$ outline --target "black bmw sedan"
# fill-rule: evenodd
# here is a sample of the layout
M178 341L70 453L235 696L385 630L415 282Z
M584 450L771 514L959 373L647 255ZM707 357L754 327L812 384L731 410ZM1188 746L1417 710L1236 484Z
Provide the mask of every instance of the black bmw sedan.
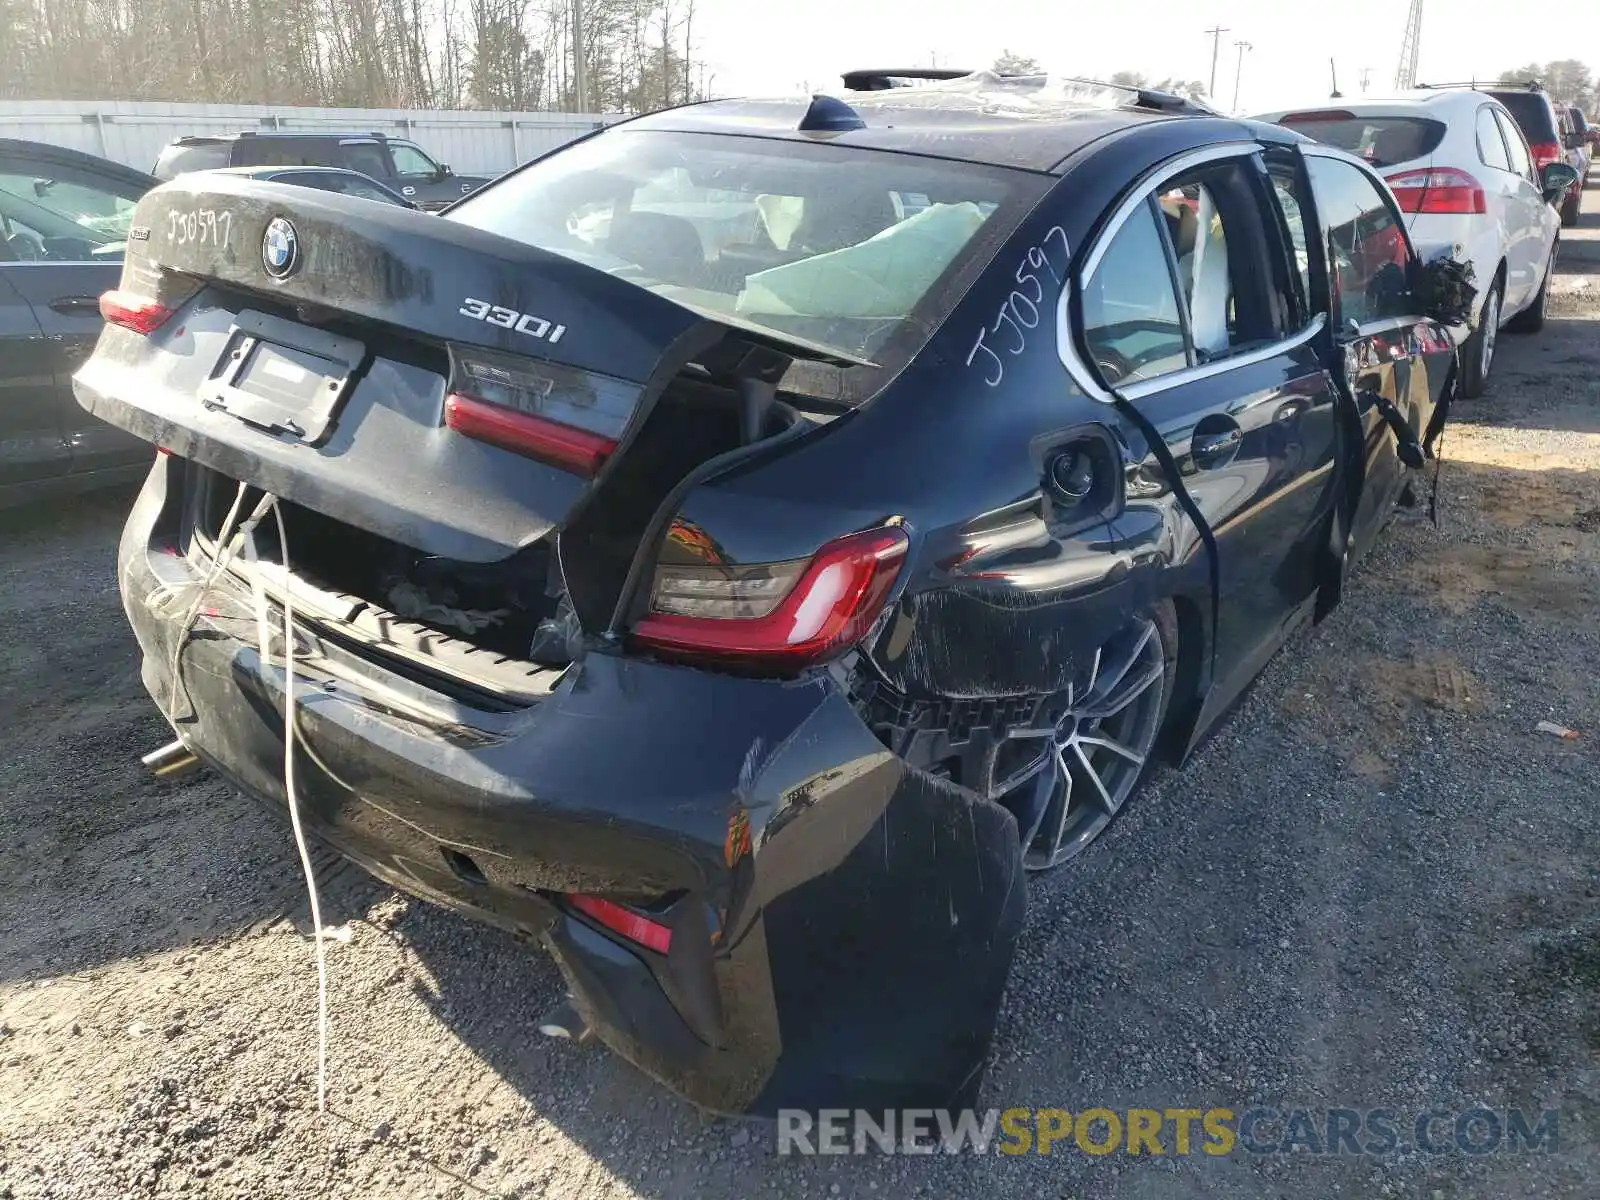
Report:
M293 803L314 832L391 885L544 942L564 972L578 1013L605 1043L696 1103L721 1111L952 1105L975 1095L1026 904L1026 869L1054 867L1091 845L1157 760L1181 761L1295 628L1329 610L1402 492L1451 375L1452 342L1418 307L1414 253L1390 193L1364 164L1279 128L1238 122L1157 93L981 75L837 98L695 104L613 126L496 181L440 218L300 189L200 174L160 187L138 205L121 286L103 301L111 325L75 385L85 408L163 450L123 534L117 574L150 689L187 753L269 804Z

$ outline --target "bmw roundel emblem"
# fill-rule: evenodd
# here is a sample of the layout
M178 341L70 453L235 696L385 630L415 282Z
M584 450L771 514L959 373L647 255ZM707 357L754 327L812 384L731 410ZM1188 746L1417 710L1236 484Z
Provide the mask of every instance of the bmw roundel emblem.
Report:
M262 259L265 270L272 278L282 279L291 274L299 264L299 248L297 232L291 222L281 217L275 217L267 224L262 242Z

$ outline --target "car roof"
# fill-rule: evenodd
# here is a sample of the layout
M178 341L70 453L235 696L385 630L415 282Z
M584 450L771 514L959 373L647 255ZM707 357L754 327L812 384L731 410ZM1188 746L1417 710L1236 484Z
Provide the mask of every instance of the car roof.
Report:
M1483 89L1457 87L1400 91L1389 94L1368 94L1330 98L1273 110L1270 115L1271 120L1290 113L1347 111L1359 115L1377 115L1384 112L1412 109L1439 109L1465 104L1477 107L1487 100L1499 102Z
M52 161L60 165L95 171L122 177L126 182L155 187L160 181L147 173L110 159L74 149L52 144L20 139L0 138L0 157L24 157Z
M1132 89L1036 76L1011 80L985 72L917 86L835 93L832 103L846 105L860 118L861 128L807 130L801 126L818 98L713 100L664 110L634 119L612 128L695 133L717 133L795 141L825 140L837 144L1044 172L1056 170L1064 159L1091 142L1126 129L1159 122L1196 119L1196 114L1140 107Z
M352 176L378 183L365 173L339 167L316 164L283 164L279 163L211 168L210 172L250 177L274 174L308 172Z
M363 130L331 131L325 130L278 130L266 131L246 130L228 133L185 135L173 139L172 145L219 144L245 138L269 140L338 140L354 138L383 140L399 140L379 131Z

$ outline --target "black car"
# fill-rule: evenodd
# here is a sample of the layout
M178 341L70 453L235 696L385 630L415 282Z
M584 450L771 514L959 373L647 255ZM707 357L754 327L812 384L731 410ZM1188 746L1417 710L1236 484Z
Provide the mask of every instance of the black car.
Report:
M102 326L98 297L119 280L125 235L136 203L157 181L142 173L86 153L35 142L0 138L0 508L59 492L137 481L147 473L152 455L148 443L91 418L73 399L71 375L93 350Z
M344 168L367 176L396 191L419 208L430 211L443 208L490 181L488 177L456 175L449 166L439 163L414 143L379 133L279 132L245 131L237 134L182 136L162 149L152 172L164 182L186 172L232 166L320 166Z
M219 172L260 181L280 183L337 193L404 208L419 207L391 189L362 173L341 168L315 167L255 167L216 168Z
M1579 171L1580 179L1567 193L1559 206L1563 226L1576 226L1579 217L1584 182L1581 176L1586 175L1588 167L1587 140L1571 124L1565 108L1557 105L1538 82L1508 83L1479 88L1499 101L1508 109L1527 139L1537 177L1550 162L1567 162Z
M254 796L284 804L285 680L294 679L296 802L310 828L386 882L547 944L583 1018L607 1044L698 1104L723 1111L962 1104L974 1096L1026 906L1025 872L1072 858L1106 827L1156 760L1181 761L1295 629L1330 609L1402 493L1450 378L1452 343L1412 295L1418 267L1393 196L1363 163L1283 129L1218 117L1166 95L988 76L832 100L702 103L627 121L526 166L437 218L198 174L142 203L121 299L131 313L77 377L84 406L166 449L129 518L117 573L151 690L181 739L156 760L170 768L193 754ZM273 632L287 598L295 609L289 641Z

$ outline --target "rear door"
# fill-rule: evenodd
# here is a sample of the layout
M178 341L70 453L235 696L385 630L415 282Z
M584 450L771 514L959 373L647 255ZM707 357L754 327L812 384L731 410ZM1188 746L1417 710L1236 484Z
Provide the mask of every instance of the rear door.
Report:
M1293 232L1280 223L1261 164L1248 150L1192 155L1123 214L1121 226L1087 260L1081 307L1082 338L1098 378L1130 401L1160 434L1218 543L1220 597L1216 653L1218 696L1229 693L1271 653L1315 591L1316 553L1333 496L1336 438L1334 385L1325 367L1325 319L1307 304L1303 258L1292 254ZM1157 503L1131 504L1121 520L1130 542L1148 539L1142 521L1188 523L1167 492ZM1136 469L1145 480L1166 476L1152 453ZM1145 444L1131 424L1122 432L1129 446ZM1187 556L1204 555L1196 543Z
M15 379L27 379L29 420L42 432L44 413L51 412L57 432L67 445L72 472L90 472L148 460L149 447L128 434L90 418L74 401L70 376L92 353L102 327L97 297L118 284L124 240L137 200L147 188L143 179L40 156L0 155L0 210L6 214L6 262L0 266L8 285L7 294L28 305L40 342L23 353ZM24 327L19 310L13 310L12 328ZM46 473L56 473L63 464L40 465Z
M1455 354L1445 330L1421 314L1409 282L1416 277L1415 259L1401 218L1390 194L1377 178L1355 162L1317 147L1302 148L1311 188L1328 291L1327 302L1334 319L1340 370L1360 424L1362 447L1360 491L1354 498L1349 533L1352 558L1365 553L1385 523L1406 480L1407 469L1400 460L1395 434L1385 420L1385 407L1391 404L1419 435L1427 427Z
M1516 205L1515 247L1510 253L1514 261L1525 264L1531 294L1535 291L1549 265L1551 251L1559 222L1554 209L1545 201L1527 141L1520 127L1506 110L1495 108L1495 117L1503 136L1510 159Z
M1493 104L1485 103L1477 108L1474 119L1476 147L1482 169L1477 172L1484 186L1488 209L1486 216L1494 222L1505 257L1507 268L1505 298L1505 311L1515 312L1524 307L1533 290L1536 270L1530 250L1528 232L1531 216L1522 186L1524 179L1515 169ZM1486 275L1492 264L1486 263L1481 266Z
M4 236L0 234L0 496L10 486L66 474L70 470L71 452L65 435L64 414L54 386L52 351L28 304L10 281L17 272Z

